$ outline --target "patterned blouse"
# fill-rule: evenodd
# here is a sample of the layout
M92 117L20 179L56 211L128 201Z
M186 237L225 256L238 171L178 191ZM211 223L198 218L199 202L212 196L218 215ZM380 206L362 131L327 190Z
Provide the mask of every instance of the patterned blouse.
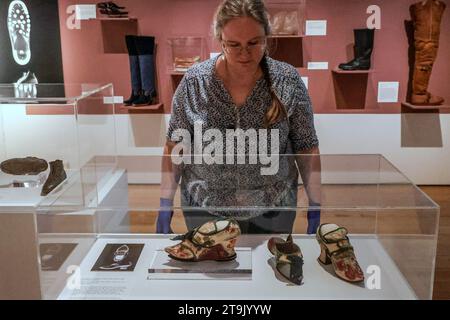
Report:
M267 175L261 174L261 169L270 166L258 160L256 165L247 158L243 163L226 161L224 155L222 164L208 164L203 161L199 164L185 162L182 166L181 181L181 194L182 206L201 208L212 214L224 216L232 216L238 219L246 219L280 207L296 207L297 201L298 174L294 156L287 156L318 146L318 140L315 132L311 102L306 88L295 68L286 63L267 58L270 74L275 92L288 112L288 121L284 118L267 129L267 154L271 149L271 130L278 129L279 149L274 152L279 154L279 169L275 174ZM182 140L175 133L182 129L190 133L192 153L194 155L194 124L201 124L202 134L208 129L218 129L223 136L222 154L242 154L242 149L237 149L237 143L234 144L234 152L227 149L226 138L227 129L239 128L245 131L251 129L264 129L265 115L272 102L269 88L264 78L259 79L244 104L238 107L234 103L230 94L216 73L215 65L219 56L195 65L189 69L178 86L173 99L171 117L167 134L168 139L175 142ZM245 155L253 154L255 149L245 140ZM258 146L258 154L265 151ZM203 142L203 150L209 143Z

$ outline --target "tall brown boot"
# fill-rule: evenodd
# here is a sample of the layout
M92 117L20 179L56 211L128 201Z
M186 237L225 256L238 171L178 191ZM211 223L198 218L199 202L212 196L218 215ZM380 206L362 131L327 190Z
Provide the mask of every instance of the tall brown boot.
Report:
M435 96L428 92L428 87L432 71L433 65L436 59L439 46L440 26L443 13L446 7L445 3L435 0L427 0L416 3L410 7L411 14L414 25L415 51L415 63L412 87L411 103L418 105L441 105L444 101L442 97Z
M66 179L66 171L65 173L63 162L60 160L56 160L49 163L50 165L50 172L48 177L43 187L41 192L41 196L46 196Z
M416 40L416 50L415 67L413 77L411 103L417 105L441 105L444 101L444 99L438 96L434 96L427 91L432 71L433 65L437 55L438 47L438 43L431 41Z

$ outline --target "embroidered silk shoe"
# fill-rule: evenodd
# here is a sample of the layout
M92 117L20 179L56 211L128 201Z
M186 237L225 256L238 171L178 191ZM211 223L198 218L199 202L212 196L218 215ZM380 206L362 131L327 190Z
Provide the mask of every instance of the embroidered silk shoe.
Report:
M332 264L335 272L338 277L349 282L360 282L364 280L364 275L356 259L353 248L350 244L348 236L347 237L348 232L346 228L340 227L334 224L322 224L318 229L316 235L317 241L319 242L321 249L321 253L318 259L320 263L327 265Z
M286 240L281 239L283 238L275 237L271 238L268 243L268 248L271 253L275 256L276 262L276 268L282 276L291 282L298 285L302 285L303 275L303 256L299 246L294 243L293 240L292 235L289 235Z
M236 258L235 245L238 237L241 233L238 223L233 219L220 219L208 222L197 228L183 235L175 237L171 240L178 240L183 241L176 245L165 248L170 257L177 260L195 262L207 260L224 261L234 260Z

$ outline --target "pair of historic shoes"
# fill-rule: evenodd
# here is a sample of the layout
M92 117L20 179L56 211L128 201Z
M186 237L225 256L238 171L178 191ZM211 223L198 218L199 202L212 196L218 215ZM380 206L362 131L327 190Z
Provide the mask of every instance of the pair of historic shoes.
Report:
M236 258L235 246L238 236L242 233L238 224L234 219L217 219L206 223L183 235L177 236L171 240L181 241L181 243L165 248L165 250L171 258L176 260L194 262L209 260L220 261L230 261Z
M334 224L321 224L317 230L316 238L320 245L321 249L321 253L318 259L319 262L326 265L332 264L336 276L342 280L355 283L364 281L364 274L355 257L354 250L349 241L347 229ZM289 235L286 240L276 237L269 240L268 245L269 251L276 257L276 267L280 274L293 283L300 285L303 278L303 257L300 248L293 242L292 235Z

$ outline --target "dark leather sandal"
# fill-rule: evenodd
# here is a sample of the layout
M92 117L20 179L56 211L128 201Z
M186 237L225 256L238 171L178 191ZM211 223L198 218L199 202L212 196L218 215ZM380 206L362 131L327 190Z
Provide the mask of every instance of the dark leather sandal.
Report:
M271 238L268 243L268 248L271 253L275 256L276 262L276 268L281 275L288 280L293 283L298 285L302 285L303 275L303 266L304 262L302 253L299 246L293 242L292 235L289 235L286 240L278 237Z

